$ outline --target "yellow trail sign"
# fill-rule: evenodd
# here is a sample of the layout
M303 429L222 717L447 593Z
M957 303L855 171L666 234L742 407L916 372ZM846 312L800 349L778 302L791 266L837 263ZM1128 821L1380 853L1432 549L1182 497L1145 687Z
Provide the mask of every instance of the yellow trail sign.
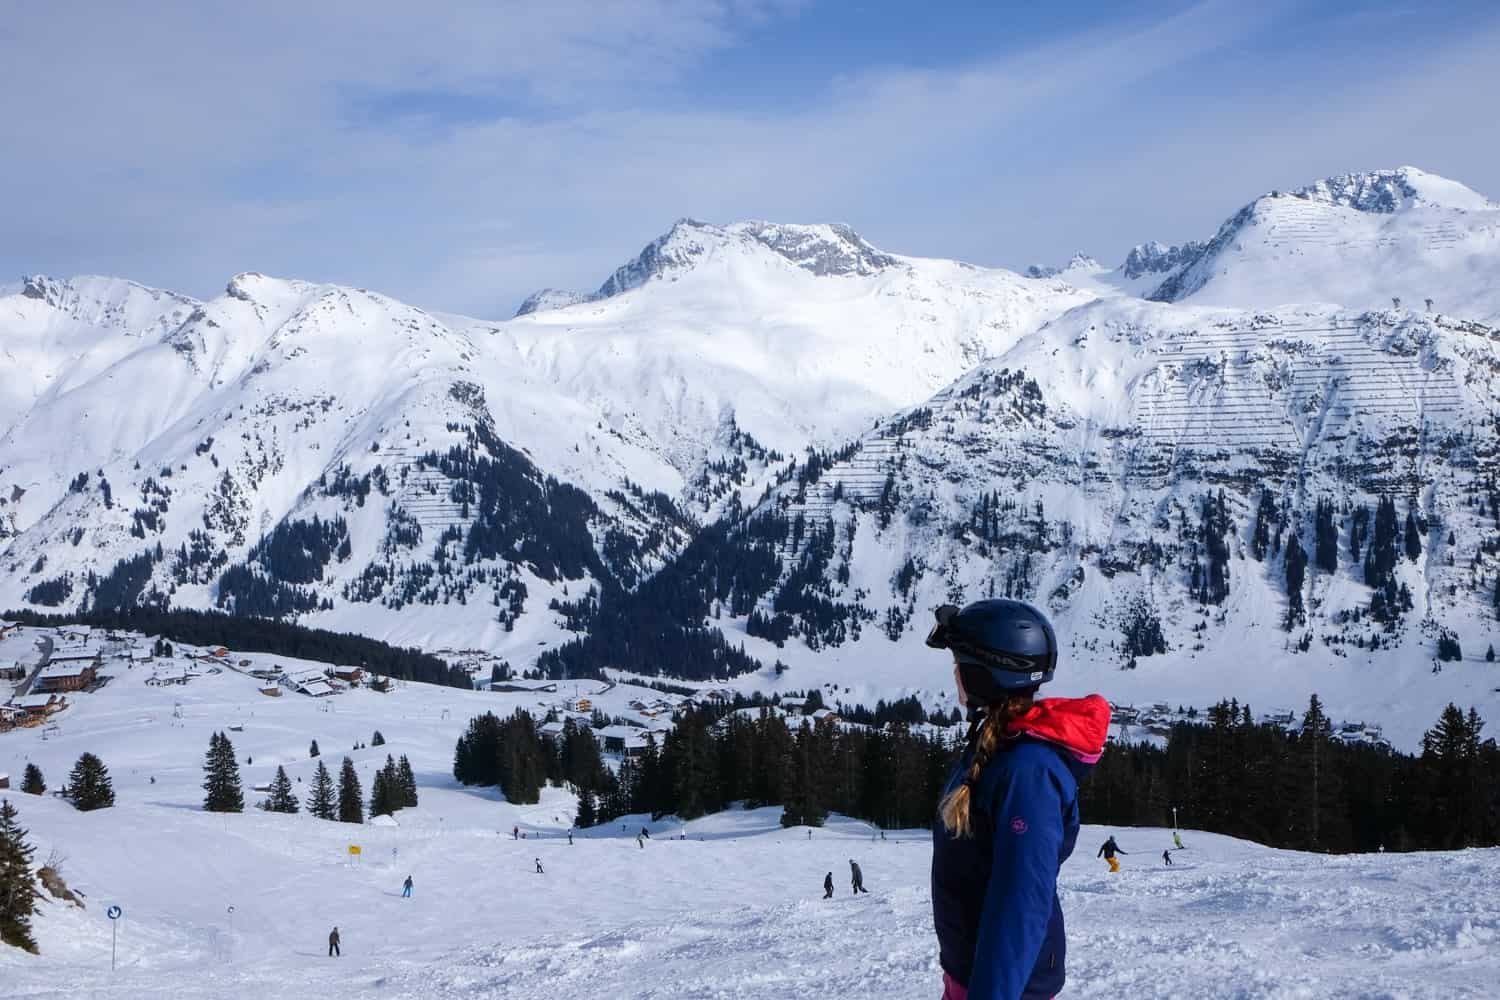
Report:
M349 845L347 850L349 855L353 856L357 856L361 854L361 847L358 845Z

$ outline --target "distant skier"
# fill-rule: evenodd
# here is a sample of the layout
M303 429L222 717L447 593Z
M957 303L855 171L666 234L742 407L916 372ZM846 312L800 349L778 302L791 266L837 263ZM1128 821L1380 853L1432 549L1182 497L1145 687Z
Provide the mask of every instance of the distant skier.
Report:
M340 947L340 936L338 928L335 926L332 930L328 938L329 948L329 957L337 957L341 956Z
M411 898L413 887L413 879L411 875L408 875L404 881L403 886L403 898Z
M825 891L824 899L829 899L833 897L834 893L834 882L831 870L825 877L823 886Z
M638 847L643 850L644 848L644 842L642 836L638 834L637 839Z
M513 840L518 840L520 836L519 828L517 824L517 826L513 826L512 836L513 834Z
M863 892L868 893L868 890L864 888L862 872L859 865L852 859L850 860L851 872L851 881L854 895Z
M807 832L807 839L810 840L812 839L812 831L810 827Z
M573 832L570 828L567 835L569 847L573 845Z
M651 839L649 831L644 825L641 829L640 836L646 839Z
M536 873L540 874L544 874L544 870L539 858L535 859L535 869Z
M1174 829L1172 837L1173 837L1174 848L1178 850L1184 850L1185 848L1178 832Z
M1164 850L1162 855L1165 866L1172 866L1173 864L1170 850Z
M1109 865L1110 873L1116 873L1120 871L1120 865L1115 854L1128 855L1128 852L1123 851L1116 842L1114 837L1110 836L1097 852L1096 857L1103 857Z

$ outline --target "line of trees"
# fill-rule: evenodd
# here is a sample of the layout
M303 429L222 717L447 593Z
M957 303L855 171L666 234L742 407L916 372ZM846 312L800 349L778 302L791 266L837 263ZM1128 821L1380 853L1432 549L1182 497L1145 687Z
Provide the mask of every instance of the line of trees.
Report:
M5 618L31 627L55 627L76 624L117 631L132 631L198 646L226 646L240 652L262 652L332 664L358 664L378 675L470 689L473 683L468 673L433 655L414 649L396 647L364 636L303 627L286 622L187 609L162 610L154 607L132 607L117 611L64 615L48 615L25 609L4 612Z
M1181 723L1172 728L1164 748L1146 744L1110 748L1081 788L1081 809L1089 823L1168 826L1174 805L1187 825L1283 848L1335 852L1460 848L1500 844L1500 753L1493 739L1482 740L1483 719L1450 704L1425 736L1420 755L1400 754L1372 744L1338 742L1319 700L1314 695L1297 731L1255 722L1248 707L1225 701L1209 711L1206 724Z

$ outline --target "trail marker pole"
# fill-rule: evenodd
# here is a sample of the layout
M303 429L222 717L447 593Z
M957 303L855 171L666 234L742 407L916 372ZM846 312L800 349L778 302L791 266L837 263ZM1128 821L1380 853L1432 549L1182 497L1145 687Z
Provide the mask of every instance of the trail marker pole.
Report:
M116 967L116 950L118 921L121 917L123 912L121 908L117 905L112 905L106 910L106 915L111 922L112 934L111 961L111 970L114 971Z
M232 951L234 939L234 926L233 917L235 912L235 908L232 904L227 907L227 911L229 924L229 945L228 954L225 960L232 960Z

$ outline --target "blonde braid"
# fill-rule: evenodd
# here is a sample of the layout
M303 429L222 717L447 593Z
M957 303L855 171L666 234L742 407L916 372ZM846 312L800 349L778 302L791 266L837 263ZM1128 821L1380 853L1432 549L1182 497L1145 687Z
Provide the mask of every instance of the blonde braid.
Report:
M1025 691L1006 695L998 702L986 708L977 735L972 763L962 782L944 797L940 805L940 813L944 827L954 838L965 839L972 837L974 831L971 817L972 787L978 780L998 749L1006 729L1012 721L1025 713L1033 705L1033 691Z

